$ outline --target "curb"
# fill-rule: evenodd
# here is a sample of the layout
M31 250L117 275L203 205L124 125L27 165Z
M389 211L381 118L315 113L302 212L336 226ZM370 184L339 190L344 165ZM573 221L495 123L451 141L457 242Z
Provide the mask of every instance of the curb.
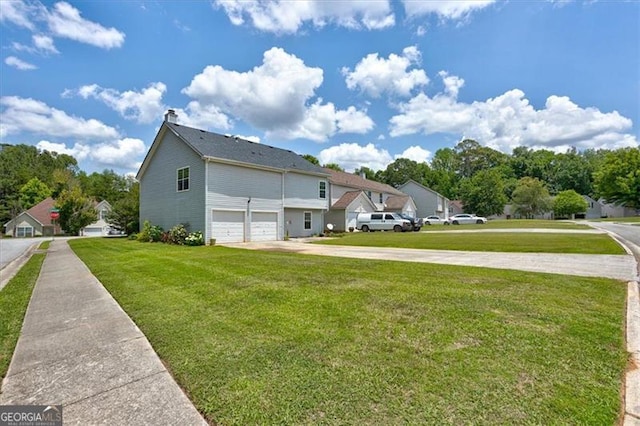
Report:
M19 272L22 267L30 258L36 249L42 241L40 241L30 246L27 250L18 257L4 267L0 271L1 274L0 279L0 291L4 288L13 277Z

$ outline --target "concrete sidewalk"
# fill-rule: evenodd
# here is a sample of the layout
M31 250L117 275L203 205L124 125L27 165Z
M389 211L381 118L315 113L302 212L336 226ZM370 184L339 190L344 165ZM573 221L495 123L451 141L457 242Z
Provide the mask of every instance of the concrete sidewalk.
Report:
M3 381L0 405L63 404L63 424L106 424L121 425L168 424L207 424L165 368L146 338L101 284L73 252L65 240L55 240L50 246L28 308L19 340L7 375Z

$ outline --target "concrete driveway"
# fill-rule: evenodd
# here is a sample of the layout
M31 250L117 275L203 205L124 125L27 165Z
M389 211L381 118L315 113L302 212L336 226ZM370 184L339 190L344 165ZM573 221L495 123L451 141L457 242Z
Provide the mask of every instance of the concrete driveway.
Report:
M539 272L555 273L569 275L611 278L628 281L637 280L636 262L633 255L591 255L569 254L524 253L468 252L444 250L434 250L345 246L311 244L312 239L293 239L288 241L255 242L224 244L226 246L257 250L292 252L304 254L352 258L414 262L483 267Z

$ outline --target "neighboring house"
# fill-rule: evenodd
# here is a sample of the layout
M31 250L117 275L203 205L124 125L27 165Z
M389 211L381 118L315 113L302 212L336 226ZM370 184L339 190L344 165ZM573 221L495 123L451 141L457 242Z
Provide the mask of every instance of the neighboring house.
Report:
M328 208L329 198L327 172L291 151L249 141L236 137L217 134L177 124L175 112L169 110L137 174L140 185L140 222L148 221L167 230L181 223L191 231L202 231L205 241L231 242L281 240L288 236L299 237L322 233L323 227L323 214Z
M633 217L638 215L638 211L636 209L622 206L611 203L607 203L605 199L601 199L597 201L600 203L602 211L602 217L612 218L625 217Z
M4 225L5 229L5 234L20 237L51 236L62 233L57 223L53 223L51 219L51 211L54 207L55 201L50 197L21 213L14 219L8 222Z
M447 198L435 191L413 180L410 180L398 188L398 189L412 198L415 204L417 210L416 217L421 217L423 218L432 215L436 215L445 219L449 217L449 206L450 202Z
M107 236L112 231L112 227L106 222L107 215L112 209L111 205L105 200L104 200L94 205L97 212L97 221L89 225L81 230L80 235L85 236Z
M363 212L382 211L387 210L387 202L390 197L406 196L407 195L389 185L367 179L358 175L325 168L324 171L329 174L330 210L325 216L325 225L331 223L337 231L347 230L351 227L355 227L355 221L358 214ZM407 204L407 210L393 210L415 215L415 204ZM368 199L369 203L360 201L360 192Z
M366 212L373 212L377 210L376 207L362 189L344 193L331 207L331 208L325 215L325 223L333 225L335 231L340 231L355 230L356 226L356 221L358 214Z
M461 200L450 200L449 203L448 208L449 216L453 216L453 215L465 213L464 211L463 204Z
M576 214L576 218L594 219L598 219L602 217L603 213L602 211L603 207L601 203L587 195L582 195L583 199L587 202L587 211L583 214Z
M414 201L411 196L407 195L399 195L395 196L389 196L386 202L384 211L390 212L405 213L412 217L418 217L416 212L417 210L416 205Z

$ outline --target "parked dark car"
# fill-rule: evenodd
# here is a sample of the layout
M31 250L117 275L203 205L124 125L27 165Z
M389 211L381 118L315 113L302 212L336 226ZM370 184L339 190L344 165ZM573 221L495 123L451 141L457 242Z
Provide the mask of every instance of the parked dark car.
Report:
M421 218L415 218L409 215L404 213L400 213L399 215L404 219L408 220L410 221L414 231L420 231L420 230L423 225L423 219Z

